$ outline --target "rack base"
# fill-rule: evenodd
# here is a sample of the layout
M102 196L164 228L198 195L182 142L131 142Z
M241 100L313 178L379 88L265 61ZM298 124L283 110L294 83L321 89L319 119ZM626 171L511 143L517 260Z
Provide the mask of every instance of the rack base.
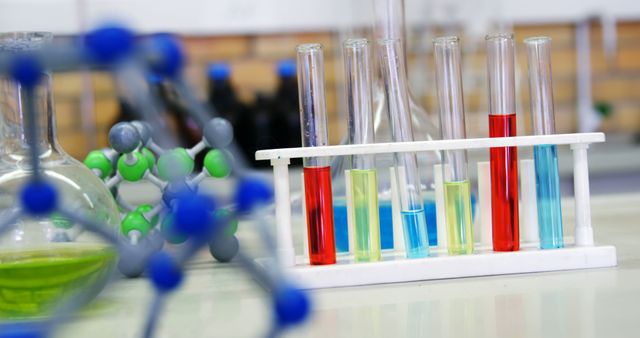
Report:
M472 255L448 256L435 254L431 257L419 259L407 259L392 252L384 253L382 261L374 263L354 263L351 256L339 256L336 265L314 266L302 263L303 256L297 257L298 264L288 270L289 275L303 288L312 289L366 285L443 279L553 271L609 267L617 266L616 248L612 246L570 247L562 249L544 250L526 248L517 252L495 252L487 250L480 250ZM265 266L265 260L258 260L259 265Z

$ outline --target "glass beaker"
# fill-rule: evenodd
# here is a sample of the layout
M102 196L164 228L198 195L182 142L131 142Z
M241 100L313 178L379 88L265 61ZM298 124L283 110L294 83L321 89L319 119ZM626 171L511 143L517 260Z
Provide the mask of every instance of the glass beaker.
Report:
M55 213L54 213L45 217L22 216L0 239L0 317L37 317L46 316L76 292L82 292L85 300L90 299L104 287L116 260L116 251L91 233L82 231L82 227ZM99 178L83 165L65 153L57 143L53 106L51 74L46 72L35 89L37 110L34 117L38 119L39 128L37 132L41 177L54 185L58 189L59 203L116 230L120 218L113 197ZM25 123L28 118L25 89L9 77L0 74L0 216L18 205L19 191L33 173L29 152L29 135L26 131ZM0 33L0 53L8 54L38 49L51 41L51 33L30 32Z

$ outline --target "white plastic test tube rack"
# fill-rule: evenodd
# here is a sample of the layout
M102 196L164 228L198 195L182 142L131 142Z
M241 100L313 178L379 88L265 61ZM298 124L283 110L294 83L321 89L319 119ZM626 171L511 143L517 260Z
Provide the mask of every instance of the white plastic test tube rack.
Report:
M617 262L615 246L595 246L591 221L587 150L590 144L604 142L606 136L602 133L579 133L575 134L541 135L498 138L487 138L348 145L263 150L256 152L256 160L270 160L274 173L277 250L279 261L295 279L307 288L324 288L464 277L509 274L606 267L616 266ZM569 145L573 153L573 167L575 202L575 216L574 241L569 243L565 237L565 249L539 250L536 242L537 222L535 206L535 178L531 159L521 161L520 183L522 196L521 211L521 250L513 252L493 252L491 245L491 219L489 167L487 162L478 163L478 209L474 230L477 239L473 255L448 256L446 252L446 241L440 240L446 238L443 215L438 214L438 248L432 248L430 257L417 259L406 259L402 247L396 246L393 251L385 252L380 262L356 263L350 255L338 256L338 264L311 266L305 253L295 257L292 224L288 166L291 158L433 151L465 149L483 149L508 146L525 147L548 144ZM442 183L441 171L436 169L436 204L442 206L441 190L438 186ZM395 231L402 227L393 226ZM394 239L399 233L394 232Z

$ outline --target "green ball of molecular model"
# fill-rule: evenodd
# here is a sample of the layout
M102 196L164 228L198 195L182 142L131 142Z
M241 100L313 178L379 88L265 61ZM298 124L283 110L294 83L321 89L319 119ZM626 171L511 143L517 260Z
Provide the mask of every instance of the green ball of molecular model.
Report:
M193 158L189 154L185 148L175 148L161 155L157 162L158 176L162 179L168 181L173 181L185 178L192 173L195 165Z
M206 155L204 159L204 166L207 171L212 177L219 178L223 178L229 175L231 171L229 167L222 151L215 149L211 149Z
M117 162L117 166L118 172L124 180L132 182L136 182L143 178L149 168L149 163L147 158L141 153L137 151L135 151L128 154L121 155Z
M112 163L103 151L95 150L90 152L84 160L84 164L90 169L98 174L101 179L104 179L109 176L113 174L113 165Z

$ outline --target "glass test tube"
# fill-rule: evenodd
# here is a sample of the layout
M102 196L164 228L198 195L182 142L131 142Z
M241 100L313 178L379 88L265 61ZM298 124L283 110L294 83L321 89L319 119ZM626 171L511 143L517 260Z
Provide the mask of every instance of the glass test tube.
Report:
M336 263L336 257L331 179L329 158L323 157L315 157L311 158L303 158L306 217L307 221L310 264L314 265L331 264ZM302 141L303 147L323 146L328 145L327 119L324 86L323 50L321 44L302 44L297 47L297 68Z
M351 194L353 202L355 229L354 252L356 261L380 261L381 253L378 195L377 175L375 165L374 155L353 155L350 173L351 179ZM349 111L348 135L350 144L361 144L374 143L374 132L372 102L372 91L369 41L365 39L350 39L344 42L344 54L347 98Z
M557 154L556 145L539 145L533 147L535 168L537 204L540 244L541 249L563 248L563 234L559 179ZM527 51L529 77L530 103L534 135L555 134L554 112L550 53L551 41L550 37L533 37L524 40Z
M490 154L492 210L492 227L493 247L495 251L519 251L519 221L518 198L518 164L517 147L490 148ZM516 136L515 91L514 68L514 40L512 34L487 35L486 44L489 92L489 119L490 137L501 137Z
M471 208L470 185L467 170L467 154L466 150L445 151L443 170L445 203L445 212L448 240L448 254L469 254L473 252L473 241ZM436 70L436 81L440 113L441 130L443 139L466 139L463 93L462 86L460 44L457 36L435 38L433 42Z
M429 248L427 227L421 192L416 155L412 153L396 153L395 158L395 169L404 235L406 254L408 258L417 258L429 256ZM405 63L402 57L402 39L382 39L378 41L380 51L382 72L387 102L392 138L394 142L409 142L414 140L412 128Z

